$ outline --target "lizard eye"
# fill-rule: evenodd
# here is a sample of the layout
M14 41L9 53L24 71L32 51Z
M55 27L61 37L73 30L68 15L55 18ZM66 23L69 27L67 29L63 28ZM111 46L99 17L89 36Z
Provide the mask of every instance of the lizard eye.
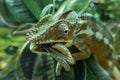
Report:
M66 33L68 33L68 30L63 31Z
M69 28L67 24L60 24L57 29L58 38L59 37L63 37L62 38L66 37L69 31Z

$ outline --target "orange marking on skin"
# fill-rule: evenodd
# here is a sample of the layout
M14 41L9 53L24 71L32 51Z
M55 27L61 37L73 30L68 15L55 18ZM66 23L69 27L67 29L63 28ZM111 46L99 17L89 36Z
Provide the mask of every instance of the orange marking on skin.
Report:
M109 45L104 44L104 42L99 40L94 39L96 38L90 38L92 39L87 39L85 42L86 45L88 46L92 53L98 56L101 56L106 58L109 57L112 52L112 51L109 46Z
M100 56L96 56L96 58L99 63L104 69L108 71L109 69L109 63L108 59L104 58Z

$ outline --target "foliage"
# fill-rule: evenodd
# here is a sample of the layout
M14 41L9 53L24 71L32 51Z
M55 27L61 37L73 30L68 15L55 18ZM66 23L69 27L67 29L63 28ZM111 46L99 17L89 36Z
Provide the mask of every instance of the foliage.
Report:
M119 12L120 8L119 10L120 0L91 0L93 1L90 5L90 6L87 11L93 14L97 17L98 17L102 20L106 22L109 22L107 21L112 22L116 22L117 21L118 22L120 18L120 14L119 16L120 12L120 10Z
M32 1L27 0L23 0L23 1L27 7L28 8L29 18L25 18L25 20L22 19L17 16L15 11L13 11L14 7L10 10L10 14L16 18L17 23L28 22L36 22L41 18L47 14L51 14L55 16L54 17L60 16L61 13L68 10L74 10L80 15L85 12L87 12L91 13L96 17L101 19L106 22L118 22L120 18L120 14L119 5L120 1L118 0L92 0L94 2L91 2L91 0L31 0ZM47 74L44 72L47 72L46 69L50 70L50 69L54 68L52 67L45 66L41 67L40 65L41 59L41 55L33 54L35 53L30 52L29 47L29 43L27 44L26 45L21 53L20 52L20 51L22 47L25 42L25 38L22 34L22 36L14 36L12 35L13 29L8 28L4 27L6 28L0 28L0 32L3 34L0 34L0 69L0 80L6 80L10 79L15 80L16 71L16 63L18 56L20 56L18 61L17 64L17 73L18 77L22 77L22 80L28 80L25 78L29 78L27 79L31 80L30 76L34 76L34 79L37 80L41 75L40 76L41 73L37 73L38 72L39 72L39 68L42 68L41 70L41 71L43 74ZM81 79L85 78L88 80L98 80L98 76L101 80L105 80L101 78L105 78L109 76L99 65L93 58L94 57L90 57L89 59L76 62L80 65L77 65L72 66L72 70L70 73L63 70L63 75L58 77L54 76L56 79L57 80L63 79L61 80L63 80L70 77L71 79L74 77ZM9 46L17 46L18 48L17 52L13 55L9 55L5 53L5 49ZM117 32L117 34L115 38L115 44L116 50L119 54L120 52L119 48L120 40L119 42L120 36L119 38L120 30L116 32L116 28L115 30L115 34ZM52 58L48 59L51 61L51 65L56 65L56 63ZM23 72L20 71L24 68L27 67ZM74 68L75 70L78 73L74 73ZM32 74L33 72L37 74L36 75ZM13 76L10 78L9 74ZM31 72L32 73L28 74L30 70ZM1 64L5 64L3 67ZM34 66L35 70L32 69ZM117 29L120 29L120 28L117 27ZM15 65L14 67L11 66ZM44 68L42 67L46 67L47 68ZM81 66L81 65L83 65L85 66ZM55 71L54 69L53 73ZM33 61L30 60L32 59ZM92 65L90 64L93 63ZM80 75L77 74L79 73ZM100 76L105 76L103 77Z
M23 36L13 36L12 34L13 30L9 28L0 28L0 32L3 34L0 34L0 38L1 36L0 41L0 58L1 58L0 62L1 66L0 64L0 70L6 66L4 65L2 67L2 64L7 64L10 60L10 59L12 56L11 54L11 57L9 53L9 56L5 51L5 49L9 46L14 46L19 47L19 51L18 49L17 52L13 54L17 54L16 53L19 54L17 53L21 50L20 49L25 41L25 37Z

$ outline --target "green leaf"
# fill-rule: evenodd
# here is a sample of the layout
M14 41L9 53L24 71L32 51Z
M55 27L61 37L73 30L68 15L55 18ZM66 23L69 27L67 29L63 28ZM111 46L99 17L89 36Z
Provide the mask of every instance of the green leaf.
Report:
M51 0L45 1L47 0L43 1L45 0L23 0L25 4L34 16L38 21L39 19L39 17L43 8L48 4L50 4L54 2Z
M57 17L59 17L64 11L73 10L79 14L79 15L83 13L89 5L91 1L92 0L65 0L56 13L53 18L53 19L57 19Z
M44 17L48 12L50 15L50 10L55 6L52 4L47 4L49 5L45 6L40 15L40 18Z
M89 5L91 1L92 0L71 0L69 3L69 5L67 4L68 5L65 10L73 10L77 12L78 14L82 14L86 9Z

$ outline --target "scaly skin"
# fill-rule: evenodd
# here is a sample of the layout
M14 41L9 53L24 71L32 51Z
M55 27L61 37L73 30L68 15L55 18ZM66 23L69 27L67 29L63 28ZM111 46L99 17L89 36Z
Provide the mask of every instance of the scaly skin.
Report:
M55 22L50 21L50 19L45 17L40 21L27 33L28 35L28 39L31 43L30 49L34 52L36 53L40 53L47 52L47 49L45 49L45 45L50 46L55 49L59 51L68 57L67 59L63 58L64 57L55 53L57 52L50 53L58 62L57 68L56 71L57 75L60 75L60 72L63 66L68 72L69 68L70 68L67 63L72 64L74 64L74 59L76 60L80 60L88 58L91 54L91 53L96 56L98 57L102 57L106 59L110 59L113 60L112 56L113 50L113 39L110 33L109 32L102 23L92 16L87 14L86 14L79 16L73 11L69 11L64 13L63 13L57 21ZM71 54L67 48L68 47L72 46L73 45L80 51L71 55ZM46 21L44 24L44 20ZM41 24L42 21L42 26ZM47 22L46 20L47 18ZM63 64L62 62L63 60ZM65 67L64 65L65 63Z

